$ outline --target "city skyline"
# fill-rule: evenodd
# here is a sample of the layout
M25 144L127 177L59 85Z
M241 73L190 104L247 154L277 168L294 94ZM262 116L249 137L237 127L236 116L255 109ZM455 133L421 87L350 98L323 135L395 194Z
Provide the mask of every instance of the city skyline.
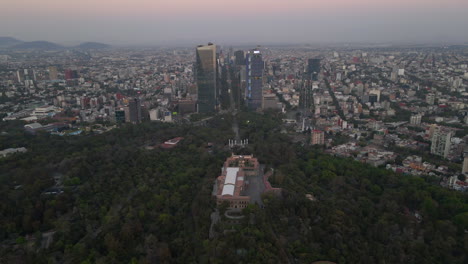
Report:
M342 0L318 1L292 0L287 2L258 0L254 2L241 0L230 6L225 3L209 0L195 2L182 0L166 2L144 0L130 1L119 0L113 1L80 1L79 5L56 0L34 1L29 0L17 1L8 0L3 5L4 14L0 19L0 36L10 36L27 41L38 40L52 41L62 44L73 44L85 41L97 41L117 45L150 45L179 44L190 45L207 42L243 44L252 43L329 43L334 42L387 43L468 43L468 33L464 28L468 23L468 17L463 13L468 7L468 2L461 0L433 0L427 1L417 0L410 3L400 0L375 2L368 0L346 1Z

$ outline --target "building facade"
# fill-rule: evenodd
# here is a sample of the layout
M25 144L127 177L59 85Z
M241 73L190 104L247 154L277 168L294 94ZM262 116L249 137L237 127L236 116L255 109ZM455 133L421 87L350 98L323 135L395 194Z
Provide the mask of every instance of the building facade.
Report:
M324 131L318 130L313 130L311 134L311 144L314 145L321 145L325 144L325 142Z
M234 53L235 59L235 63L237 66L241 66L245 65L245 55L243 50L239 50L235 52Z
M452 131L450 131L441 127L438 127L434 132L432 136L431 145L431 154L442 156L445 158L449 155L451 144Z
M128 106L129 112L129 121L134 124L139 123L142 121L142 117L141 100L138 98L134 98L129 101L129 108Z
M201 45L197 47L196 52L196 59L195 74L198 90L197 89L198 107L198 113L206 113L215 112L216 110L218 93L217 88L217 67L216 50L216 46L211 43L207 45Z
M413 125L421 125L421 121L422 117L420 114L415 114L417 115L412 115L410 118L410 124Z
M252 110L256 110L262 107L263 82L264 63L262 59L262 55L259 50L252 50L247 53L246 60L246 73L247 79L246 86L245 97L248 107Z
M307 72L308 78L309 79L313 81L317 81L318 79L318 75L320 72L320 64L321 60L317 58L313 58L315 59L309 59L308 62Z
M258 160L251 155L233 155L224 162L221 174L217 179L216 185L217 185L216 201L218 206L227 201L229 209L241 209L246 207L251 201L250 197L245 194L246 184L246 178L253 176L257 176L259 172L259 165Z

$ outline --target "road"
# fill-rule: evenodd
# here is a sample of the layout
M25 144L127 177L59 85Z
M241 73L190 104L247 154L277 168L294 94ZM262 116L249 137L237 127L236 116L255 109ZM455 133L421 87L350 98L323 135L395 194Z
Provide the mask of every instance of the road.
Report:
M238 121L236 115L237 117L237 111L235 103L233 96L232 87L231 72L228 67L227 73L228 93L229 93L230 101L230 106L229 111L233 117L232 129L235 134L235 138L236 142L240 142L241 138L240 137Z

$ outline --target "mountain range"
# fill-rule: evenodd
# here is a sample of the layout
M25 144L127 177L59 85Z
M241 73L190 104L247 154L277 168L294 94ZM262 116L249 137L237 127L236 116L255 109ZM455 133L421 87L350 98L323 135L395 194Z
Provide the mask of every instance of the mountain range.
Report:
M110 48L111 46L103 43L93 42L85 42L80 44L76 46L63 46L52 42L44 41L35 41L27 42L23 41L10 37L0 37L0 49L32 49L53 50L70 48L79 49L103 49Z

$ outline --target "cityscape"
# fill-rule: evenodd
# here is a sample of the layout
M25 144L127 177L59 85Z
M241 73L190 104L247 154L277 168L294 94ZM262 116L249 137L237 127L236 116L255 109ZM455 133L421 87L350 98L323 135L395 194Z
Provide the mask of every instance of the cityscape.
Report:
M441 22L432 35L424 35L412 27L400 29L412 36L406 40L396 33L394 42L377 34L372 42L364 38L374 31L373 24L357 33L363 41L327 37L337 30L333 24L321 40L318 32L309 34L318 42L301 38L291 19L291 38L275 37L269 28L255 36L255 28L245 29L245 39L235 37L241 34L223 21L212 28L214 38L204 31L190 40L192 24L183 29L176 26L164 41L158 42L147 36L137 41L122 27L122 41L97 37L78 42L67 32L59 40L57 31L39 41L23 27L1 29L0 38L0 225L0 263L309 263L322 264L345 263L467 263L468 247L468 39L465 33L453 33ZM296 12L300 22L303 13L290 6L276 3L264 8L269 16L282 8L288 16ZM441 16L458 13L450 7L440 11ZM119 14L124 1L117 1L113 12ZM356 6L373 8L381 9L359 0ZM166 4L165 10L174 11L180 4ZM414 10L415 25L425 22ZM294 0L305 10L314 10L308 4ZM100 32L102 24L98 23L88 33ZM461 8L468 8L464 2L449 0ZM169 38L177 31L188 38ZM427 6L429 12L438 5L435 0ZM228 38L218 26L232 31ZM145 0L138 0L143 6L154 7ZM316 10L333 8L325 3ZM252 18L249 10L244 15L247 21ZM15 21L7 15L5 21Z
M425 174L440 177L442 186L462 191L468 186L463 175L468 172L468 155L465 155L468 118L465 102L468 74L468 57L457 47L423 48L349 48L334 51L309 48L268 48L260 46L245 50L224 49L211 43L191 49L129 50L100 49L94 50L59 50L46 53L34 51L15 51L2 56L2 64L7 70L2 72L3 89L1 109L4 114L3 121L20 120L25 122L25 131L34 134L38 131L47 131L55 135L77 135L83 132L104 133L123 123L138 123L152 121L186 124L221 113L243 108L256 112L273 110L283 113L284 133L303 135L302 143L324 146L326 152L336 156L349 157L374 166L383 166L393 171L415 175Z

